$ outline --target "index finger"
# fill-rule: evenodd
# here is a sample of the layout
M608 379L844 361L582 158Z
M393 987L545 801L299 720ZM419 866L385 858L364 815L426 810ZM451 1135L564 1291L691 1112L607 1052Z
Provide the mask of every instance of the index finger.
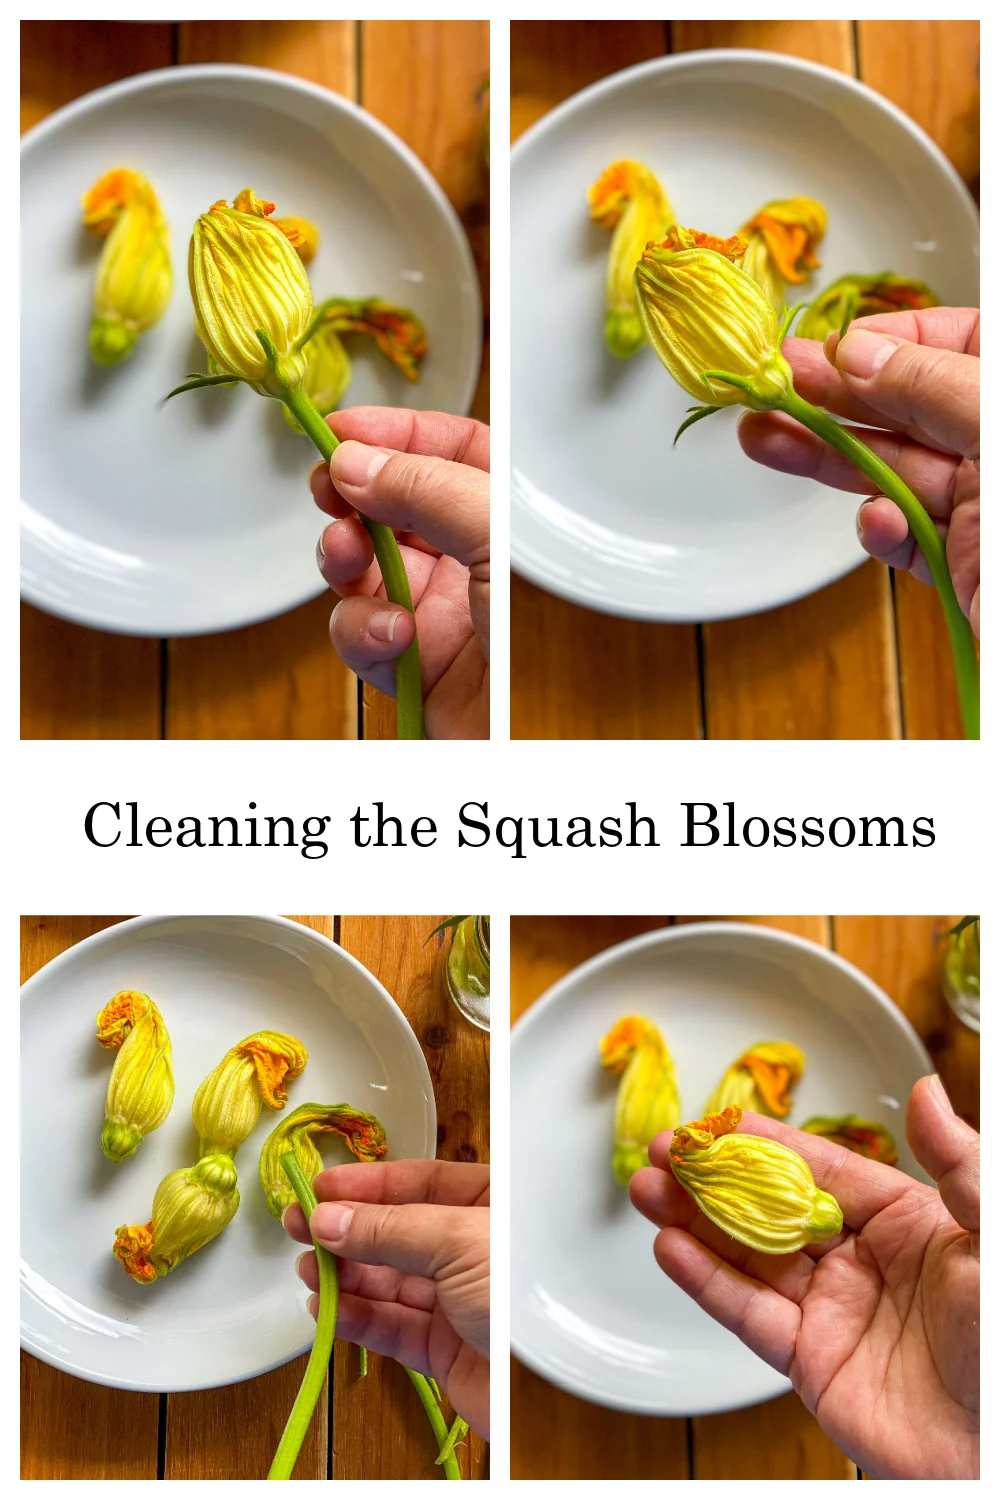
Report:
M895 1168L867 1160L824 1138L797 1130L769 1117L749 1112L744 1114L738 1130L742 1133L760 1136L777 1141L798 1153L808 1164L818 1187L834 1196L843 1211L845 1226L859 1232L870 1219L896 1201L914 1186L913 1180ZM670 1171L669 1148L673 1132L663 1132L650 1143L649 1153L651 1165Z
M340 441L356 440L371 446L447 459L488 472L490 464L489 428L474 419L440 412L428 412L399 408L361 406L337 411L325 420Z

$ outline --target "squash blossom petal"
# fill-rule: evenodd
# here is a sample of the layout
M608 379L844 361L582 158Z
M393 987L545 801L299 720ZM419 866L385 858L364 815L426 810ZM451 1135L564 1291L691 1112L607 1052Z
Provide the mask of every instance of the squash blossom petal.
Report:
M807 1133L821 1136L865 1158L893 1166L898 1163L898 1153L893 1136L887 1128L879 1123L865 1120L855 1115L847 1115L840 1117L813 1117L798 1128Z
M283 1108L288 1099L283 1084L301 1075L308 1059L307 1049L294 1037L272 1031L261 1031L251 1035L229 1050L219 1065L203 1080L196 1093L192 1108L193 1120L200 1136L200 1156L235 1152L256 1126L263 1105L276 1110Z
M633 272L647 244L662 238L673 220L672 208L655 174L639 162L623 159L610 164L588 190L590 213L593 223L612 232L606 279L606 305L605 338L609 351L617 357L627 358L642 346L645 337L636 306Z
M310 325L313 298L308 277L292 242L298 231L289 234L269 216L275 207L246 189L237 195L232 208L222 199L196 221L190 244L188 270L197 333L207 352L214 371L246 382L261 394L278 398L301 385L306 366L305 352L294 347ZM256 331L261 329L270 337L278 357L278 371L272 371Z
M661 245L648 245L634 272L639 311L648 339L665 368L689 395L717 407L740 404L760 410L773 409L792 391L792 372L780 351L778 314L758 284L740 267L746 245L738 236L725 241L693 231L673 228ZM730 373L742 383L738 387L708 377L707 371Z
M102 1151L111 1161L120 1162L136 1153L144 1137L162 1125L173 1105L174 1084L170 1038L160 1012L148 995L133 990L118 993L97 1016L97 1036L103 1047L118 1049L106 1095L106 1116L101 1135Z
M823 340L830 332L838 331L855 318L907 310L916 310L940 305L938 296L924 283L899 276L889 271L873 275L845 275L827 287L803 313L796 329L797 336Z
M289 239L303 263L309 264L317 252L319 241L319 230L312 222L297 216L285 216L273 221Z
M827 219L825 207L810 198L799 197L786 200L776 200L764 206L739 232L748 244L743 268L762 287L778 312L785 302L785 289L788 284L801 284L820 263L815 249L825 234Z
M800 1079L805 1068L805 1057L799 1049L789 1042L760 1042L740 1056L728 1069L706 1105L706 1114L718 1112L731 1105L778 1118L785 1118L791 1109L792 1091Z
M765 1254L788 1254L810 1243L820 1243L841 1232L843 1213L833 1196L817 1187L808 1164L798 1153L773 1140L737 1132L743 1111L736 1105L676 1129L669 1149L673 1174L707 1218L739 1242Z
M269 1210L276 1219L280 1219L285 1208L297 1199L280 1162L280 1156L292 1150L307 1180L311 1183L324 1166L315 1138L331 1133L343 1138L352 1154L361 1162L381 1161L387 1154L385 1131L376 1116L361 1111L348 1104L326 1105L307 1103L296 1108L276 1126L263 1146L259 1161L259 1173Z
M427 352L426 330L420 320L408 309L390 304L376 298L356 300L336 298L324 303L317 311L318 327L305 346L307 364L303 386L312 403L323 417L335 410L347 393L352 376L352 364L340 335L363 334L372 338L381 352L408 381L416 382L420 380L419 366ZM283 407L284 416L294 431L302 432L301 426L288 408Z
M637 1170L649 1164L648 1147L650 1140L661 1131L675 1127L680 1117L680 1103L673 1061L664 1039L655 1025L642 1017L631 1015L620 1018L600 1043L602 1067L621 1078L615 1107L612 1170L619 1183L626 1185Z
M105 238L96 274L89 342L91 356L100 366L111 367L129 355L139 335L159 321L168 304L172 289L169 231L154 190L145 177L127 168L117 168L102 176L83 197L83 223L89 231Z
M163 1178L155 1192L151 1220L146 1225L122 1225L117 1229L113 1252L127 1274L139 1283L149 1283L174 1270L179 1263L215 1238L231 1221L238 1209L240 1200L235 1166L230 1156L220 1154L203 1157L192 1167L175 1170Z

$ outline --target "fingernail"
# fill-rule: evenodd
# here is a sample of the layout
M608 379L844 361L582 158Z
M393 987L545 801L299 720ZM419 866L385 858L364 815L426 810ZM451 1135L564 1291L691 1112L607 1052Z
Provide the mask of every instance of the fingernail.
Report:
M303 1264L309 1252L302 1252L297 1258L295 1264L295 1271L296 1275L302 1278L302 1270Z
M371 483L390 456L390 451L381 449L373 449L364 444L349 440L335 450L330 462L330 472L335 483L357 488L364 488Z
M321 570L325 562L325 553L323 547L323 535L321 534L316 546L316 554L317 564Z
M872 499L865 499L861 504L857 513L856 520L856 531L859 542L864 546L864 538L861 518L865 507L872 503Z
M288 1204L282 1212L281 1219L282 1227L287 1230L287 1217L291 1211L293 1205Z
M337 1241L343 1238L347 1231L355 1212L354 1208L347 1205L328 1203L321 1203L314 1209L310 1219L310 1228L315 1237L324 1241Z
M955 1112L939 1075L935 1074L930 1076L929 1089L939 1105L950 1113Z
M848 332L838 345L836 360L838 369L854 378L866 380L872 378L882 367L897 347L896 343L885 336L863 329L853 329Z
M395 611L379 611L370 616L368 628L370 636L376 640L389 643L393 642L396 624L403 612L399 610Z

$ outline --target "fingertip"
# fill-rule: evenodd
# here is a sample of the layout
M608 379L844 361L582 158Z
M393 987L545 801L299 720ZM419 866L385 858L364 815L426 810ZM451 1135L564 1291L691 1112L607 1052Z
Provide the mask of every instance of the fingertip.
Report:
M365 666L395 660L411 645L416 635L415 618L409 611L380 599L349 596L338 603L330 617L330 635L333 646L355 672L359 664Z
M648 1151L651 1166L664 1170L669 1170L669 1154L674 1132L671 1130L661 1132L650 1141Z

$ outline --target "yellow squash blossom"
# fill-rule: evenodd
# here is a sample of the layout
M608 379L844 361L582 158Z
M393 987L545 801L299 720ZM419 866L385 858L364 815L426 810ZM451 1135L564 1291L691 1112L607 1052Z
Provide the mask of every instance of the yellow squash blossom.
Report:
M411 382L420 381L419 366L427 351L426 332L420 320L408 309L390 304L376 298L356 300L333 298L323 303L316 311L313 321L314 330L305 345L307 364L303 387L316 409L324 416L335 410L346 394L352 377L351 360L341 340L342 335L363 334L372 338L383 355ZM286 406L284 415L294 430L301 432L303 428Z
M793 391L792 372L780 351L780 325L774 308L758 284L740 268L746 244L737 236L725 241L696 231L673 227L662 244L648 246L634 272L639 311L650 343L668 372L687 393L711 404L711 409L740 403L761 410L776 408ZM717 377L723 374L733 377L734 384Z
M731 1065L706 1105L706 1114L718 1112L730 1105L737 1105L743 1110L750 1110L777 1118L785 1118L791 1109L792 1091L800 1079L805 1068L805 1057L799 1049L789 1042L761 1042L746 1051Z
M841 331L854 319L879 314L939 306L939 297L924 283L885 272L874 275L845 275L827 287L803 313L796 328L796 336L824 340L830 332Z
M292 244L304 264L309 264L317 252L319 241L319 232L317 226L310 221L298 216L284 216L273 221L282 231Z
M898 1153L893 1136L886 1127L878 1123L865 1120L852 1114L839 1117L812 1117L799 1128L804 1132L821 1136L865 1158L893 1166L898 1162Z
M788 284L801 284L812 270L820 265L815 249L825 234L827 219L825 207L810 198L798 197L770 202L742 227L739 234L748 243L743 269L759 283L778 312L785 302L785 289Z
M601 1042L601 1062L606 1070L621 1078L615 1108L612 1170L617 1180L625 1186L636 1171L649 1164L648 1145L655 1135L676 1125L680 1117L680 1103L673 1061L664 1039L655 1025L642 1017L630 1015L619 1019Z
M292 1036L272 1031L262 1031L250 1035L228 1051L219 1065L203 1080L196 1093L192 1108L194 1122L200 1138L200 1156L235 1152L256 1126L263 1104L275 1110L283 1108L288 1099L283 1085L300 1075L307 1063L308 1053L302 1043Z
M648 242L660 240L673 221L672 209L659 181L651 170L638 162L625 159L613 162L590 187L588 194L591 220L596 224L612 232L606 279L606 304L605 337L608 349L617 357L628 358L644 343L643 329L636 307L633 272Z
M96 274L89 344L92 359L101 366L114 366L131 352L138 336L158 321L168 305L172 288L172 278L168 227L152 186L140 173L119 167L103 175L83 197L83 223L90 232L105 238Z
M798 1153L771 1139L737 1132L743 1111L735 1105L675 1130L669 1151L674 1176L707 1218L740 1243L764 1254L788 1254L810 1243L822 1243L841 1232L843 1213L833 1196L817 1187L808 1164Z
M228 1154L206 1155L192 1167L172 1171L161 1181L154 1196L151 1220L146 1225L122 1225L117 1229L113 1252L127 1274L139 1283L149 1283L173 1270L179 1263L215 1238L232 1221L240 1202L235 1165Z
M101 1135L102 1151L111 1161L120 1162L136 1153L144 1137L162 1125L172 1106L174 1095L171 1042L160 1012L147 994L135 991L120 991L97 1015L97 1038L101 1045L117 1053L106 1095L106 1116Z
M352 1154L361 1162L381 1161L387 1153L385 1131L377 1118L348 1104L326 1105L307 1103L296 1108L276 1126L263 1146L259 1161L259 1173L270 1213L279 1220L285 1208L297 1198L279 1161L283 1154L293 1152L306 1180L311 1183L324 1166L315 1138L328 1134L342 1137Z
M270 217L276 205L260 199L248 188L236 196L232 208L222 199L196 221L189 249L189 280L195 315L196 331L207 352L213 376L245 381L261 394L282 398L287 391L301 387L307 358L298 345L309 327L313 307L311 285L293 243L301 243L301 232L294 226L288 231ZM274 350L276 369L257 333L262 330Z

